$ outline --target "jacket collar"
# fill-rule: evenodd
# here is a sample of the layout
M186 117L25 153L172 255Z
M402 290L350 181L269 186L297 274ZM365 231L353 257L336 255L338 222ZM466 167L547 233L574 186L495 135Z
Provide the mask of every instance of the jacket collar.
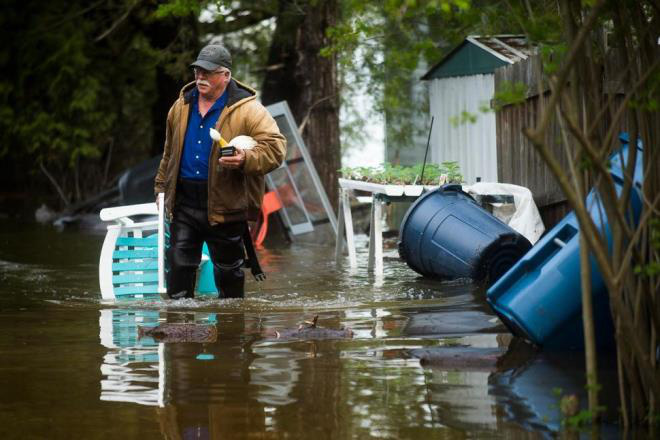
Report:
M233 79L229 82L228 89L229 93L228 96L227 107L230 107L244 99L256 96L256 92L252 89L245 85Z

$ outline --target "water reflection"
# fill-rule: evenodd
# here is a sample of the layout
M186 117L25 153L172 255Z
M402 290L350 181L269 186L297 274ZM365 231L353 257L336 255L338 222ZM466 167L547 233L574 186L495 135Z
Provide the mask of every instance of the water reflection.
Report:
M497 398L491 393L490 378L494 372L505 368L503 360L512 348L512 337L507 334L483 334L443 339L443 345L422 349L410 350L411 355L421 359L422 363L427 366L425 381L428 400L438 420L441 424L464 430L496 431L502 429L503 419L501 412L497 411ZM521 365L523 359L519 359L516 365Z
M356 270L334 265L334 248L308 245L264 250L264 261L269 279L263 284L250 283L246 300L228 301L205 299L177 302L99 304L97 260L103 237L58 234L16 226L0 229L0 351L9 361L0 365L0 437L5 438L3 429L32 438L86 438L123 436L149 438L394 438L398 439L531 438L556 436L561 427L558 420L544 409L556 400L551 388L559 385L567 393L583 394L584 372L580 354L552 356L547 353L528 352L505 341L504 328L486 306L481 288L465 282L440 283L420 278L401 262L386 259L384 276L377 281L366 269L366 247L357 249L362 263ZM160 343L148 338L137 339L137 327L165 322L214 323L218 333L216 343ZM278 339L268 335L274 330L290 329L318 314L320 326L335 329L350 327L356 335L351 339L310 341ZM439 353L441 361L430 362L414 354L422 351ZM601 372L600 381L606 386L616 386L616 378ZM600 369L615 372L604 360L599 360ZM602 399L610 411L616 410L616 403Z
M264 418L264 409L249 386L251 373L250 366L255 357L251 348L254 339L251 320L246 320L243 314L217 315L218 338L216 342L207 344L175 343L166 343L164 360L166 377L165 408L158 412L161 419L161 429L168 428L162 433L169 438L177 438L175 433L179 433L185 438L230 438L235 432L248 432L252 429L262 430ZM202 361L199 357L200 351L206 355Z
M101 344L108 349L101 366L102 375L100 399L106 401L127 402L160 407L157 412L162 433L168 438L225 438L238 428L245 432L247 422L253 427L264 421L264 408L254 396L245 393L244 385L250 382L250 365L255 357L250 348L254 339L254 332L240 314L224 315L219 319L217 313L119 309L103 309L100 316ZM138 326L152 326L172 322L217 325L219 338L214 343L158 343L149 337L138 338Z
M527 431L543 437L562 429L552 388L559 386L566 392L580 392L582 380L578 361L564 357L564 364L554 365L558 361L539 354L532 347L499 331L501 324L466 300L463 308L439 304L414 308L380 307L324 312L318 321L327 328L351 327L357 336L351 340L283 340L272 337L274 329L295 328L303 315L293 311L263 314L165 310L103 309L99 320L101 343L107 350L102 361L101 401L123 402L156 407L161 433L167 438L224 438L237 432L332 433L332 437L431 438L468 432L488 433L489 438L504 438ZM181 322L216 325L219 334L213 343L158 343L149 337L138 338L138 326L154 326L163 323ZM466 299L464 294L454 296L455 306Z
M298 381L300 374L297 362L307 356L303 353L296 353L278 343L265 343L254 346L254 353L259 356L253 363L251 367L251 384L258 386L258 401L266 405L274 407L295 403L296 399L292 395L293 388Z
M139 337L138 327L151 328L168 321L189 322L197 324L212 324L216 322L216 314L199 312L175 315L152 310L114 309L102 309L99 321L101 344L108 349L101 365L101 373L104 378L101 382L101 400L138 403L138 404L163 406L167 400L165 387L167 380L166 358L169 354L167 344L157 342L151 337ZM184 344L190 348L194 359L202 360L213 359L214 356L206 352L206 344Z
M506 418L519 424L526 429L548 433L553 433L564 429L560 412L558 406L560 395L575 394L578 398L583 409L587 406L587 393L584 383L584 352L538 352L528 361L516 367L494 373L489 379L492 394L496 399L501 411L504 411ZM599 400L604 409L602 416L603 423L600 434L602 438L619 438L618 427L618 414L616 409L618 405L616 366L609 355L602 353L598 360L600 368L599 383L603 386L599 395Z
M481 334L440 340L446 345L408 351L413 357L420 358L427 371L428 401L441 424L464 430L503 433L523 429L539 437L552 438L568 429L562 422L563 418L559 410L559 401L562 395L573 394L577 396L582 408L586 408L587 396L584 381L583 352L541 352L527 343L508 334ZM602 388L599 399L606 409L602 416L603 424L600 434L601 438L618 438L617 415L618 399L616 384L616 367L609 356L603 355L599 360L600 369L599 378Z
M101 344L108 349L100 368L102 374L100 399L107 401L129 402L153 406L163 404L164 380L159 371L159 367L163 354L164 344L157 344L150 337L138 341L137 334L137 325L157 325L159 321L158 311L139 311L115 309L111 310L106 309L100 311L101 315L99 320Z

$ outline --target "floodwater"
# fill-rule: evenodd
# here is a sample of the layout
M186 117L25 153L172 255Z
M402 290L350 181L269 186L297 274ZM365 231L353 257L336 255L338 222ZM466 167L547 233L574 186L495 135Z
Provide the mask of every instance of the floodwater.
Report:
M246 300L209 299L102 303L97 280L98 258L103 238L98 232L70 231L0 219L0 438L88 439L97 438L231 439L236 438L299 439L392 438L396 439L549 438L562 431L555 388L580 395L584 408L582 353L542 353L512 337L487 306L483 288L466 282L444 283L423 279L395 258L394 250L386 251L385 274L378 278L367 272L367 237L358 236L358 269L334 264L334 247L294 244L260 251L261 261L269 279L259 285L249 277ZM158 342L148 337L139 339L137 327L161 322L185 322L217 326L216 342ZM319 327L338 329L349 326L355 334L351 339L321 340L277 340L273 331L296 327L317 314ZM605 399L610 422L601 435L616 438L616 401ZM607 391L616 385L614 367L601 361L601 380Z

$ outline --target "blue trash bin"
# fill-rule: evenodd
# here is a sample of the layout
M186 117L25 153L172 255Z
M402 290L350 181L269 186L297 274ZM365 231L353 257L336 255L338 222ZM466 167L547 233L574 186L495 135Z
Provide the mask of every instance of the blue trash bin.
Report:
M487 291L487 300L493 309L513 333L546 348L583 349L579 244L579 226L575 213L571 212L551 230L519 261ZM605 347L613 345L613 330L607 290L596 263L592 256L591 263L591 285L598 346ZM596 226L604 231L611 246L611 233L604 208L596 191L592 189L587 198L587 206ZM640 193L642 178L642 151L639 145L634 179L635 185L631 194L633 222L638 221L642 206ZM626 160L628 146L624 143L623 149L610 157L611 171L619 194L623 187L622 163Z
M622 148L610 156L610 172L617 182L623 185L624 181L624 173L625 165L627 160L629 144L629 137L627 132L622 132L619 137L622 145ZM643 149L641 139L638 139L636 148L637 152L636 160L634 170L633 180L636 190L641 191L642 189L643 177Z
M468 194L462 191L460 185L447 185L421 196L407 211L400 228L399 245L399 254L409 267L424 276L437 279L471 278L477 280L486 279L490 284L502 275L532 247L529 241L523 236L479 206Z

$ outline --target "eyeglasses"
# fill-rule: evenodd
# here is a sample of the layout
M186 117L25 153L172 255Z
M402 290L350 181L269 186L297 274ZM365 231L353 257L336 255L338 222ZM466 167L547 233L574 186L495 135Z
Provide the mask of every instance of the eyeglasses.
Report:
M193 70L194 74L196 77L203 76L207 77L219 74L225 74L229 72L228 70L220 70L210 71L202 68L196 67L194 67Z

